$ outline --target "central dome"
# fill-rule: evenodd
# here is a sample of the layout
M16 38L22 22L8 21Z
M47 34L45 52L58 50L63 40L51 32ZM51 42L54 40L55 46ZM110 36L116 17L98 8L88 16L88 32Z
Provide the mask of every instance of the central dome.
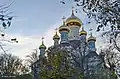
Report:
M81 27L82 23L80 19L74 15L73 11L72 14L70 17L69 16L67 20L66 18L66 24L67 26L76 25Z

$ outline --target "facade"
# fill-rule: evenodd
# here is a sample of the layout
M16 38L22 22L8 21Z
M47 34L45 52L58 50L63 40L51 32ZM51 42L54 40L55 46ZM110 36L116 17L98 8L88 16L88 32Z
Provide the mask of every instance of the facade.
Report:
M99 73L102 68L102 63L101 65L102 61L101 58L96 52L96 45L95 47L96 38L91 34L87 39L87 33L82 25L82 23L80 19L74 15L74 14L73 10L71 16L67 18L67 19L63 21L63 23L59 28L60 37L57 33L57 30L54 36L53 37L54 42L54 46L49 47L48 49L51 48L49 49L54 49L56 47L62 50L64 49L69 51L70 52L69 54L71 55L69 55L74 64L74 67L78 68L83 71L84 71L85 79L99 79L96 77L92 75L96 74L99 75ZM37 61L31 65L32 67L32 69L34 73L34 79L38 79L38 76L37 76L40 70L36 68L40 67L40 60L39 60ZM43 58L45 58L46 47L43 42L43 41L42 39L42 43L39 48L40 50L40 59ZM75 77L71 79L76 79Z

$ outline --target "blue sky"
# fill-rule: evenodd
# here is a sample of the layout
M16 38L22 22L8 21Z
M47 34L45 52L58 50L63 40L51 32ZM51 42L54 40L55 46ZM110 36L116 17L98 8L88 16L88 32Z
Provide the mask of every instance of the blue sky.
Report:
M44 32L48 30L52 24L56 23L56 21L60 21L63 15L64 15L69 11L70 11L72 5L68 3L68 5L64 5L60 4L59 0L33 0L35 1L31 0L15 0L14 4L11 6L10 11L15 12L13 13L16 17L14 19L11 29L9 29L9 31L15 33L20 31L21 32L22 30L22 34L26 35L39 34L42 32ZM17 30L12 30L13 28Z
M15 16L12 22L12 24L10 28L8 28L6 32L9 37L17 37L17 38L19 42L18 44L12 44L8 43L6 47L4 48L9 49L9 53L12 53L18 56L23 57L30 52L34 50L32 49L38 48L41 42L41 37L44 36L45 38L45 43L47 46L51 46L53 43L52 36L54 35L55 31L54 29L59 27L62 23L62 19L61 19L63 16L68 17L71 15L71 10L72 6L76 6L75 5L72 1L71 3L72 0L66 0L68 1L66 5L61 4L59 1L60 0L15 0L15 1L11 6L9 11L14 13L10 14L14 16ZM84 27L88 32L88 29L93 28L91 29L96 29L96 25L95 22L94 22L90 24L86 24L87 19L84 13L83 11L82 13L82 9L79 9L79 13L75 15L77 16L81 19L84 25ZM0 3L4 3L3 4L8 2L12 0L0 0ZM97 34L92 34L95 35L97 36ZM99 45L99 42L96 44Z

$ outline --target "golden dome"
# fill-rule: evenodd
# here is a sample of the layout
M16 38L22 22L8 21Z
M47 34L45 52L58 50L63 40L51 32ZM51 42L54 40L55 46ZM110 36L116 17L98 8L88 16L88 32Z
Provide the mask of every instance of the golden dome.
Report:
M96 41L96 38L92 36L92 32L91 35L88 39L88 41L92 41L90 40Z
M81 20L77 17L75 16L73 12L72 11L72 15L69 17L68 18L66 21L66 25L69 26L74 25L81 26L82 24Z
M42 43L39 48L40 49L46 49L46 45L45 47L43 40L45 38L42 38Z
M57 33L56 31L56 33L53 37L53 41L54 39L58 39L59 41L60 38Z
M84 29L84 28L83 26L81 32L80 30L80 35L87 35L87 33Z
M65 25L65 22L62 23L64 24L59 27L59 32L65 31L69 32L70 31L69 27Z

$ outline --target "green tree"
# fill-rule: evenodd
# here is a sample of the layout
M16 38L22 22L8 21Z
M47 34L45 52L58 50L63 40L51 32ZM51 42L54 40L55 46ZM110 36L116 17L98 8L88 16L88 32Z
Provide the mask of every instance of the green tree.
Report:
M22 75L15 76L17 77L14 79L33 79L33 77L29 74L24 74Z
M95 18L93 19L99 24L97 28L97 32L98 30L99 32L102 27L104 30L105 26L107 26L111 27L112 31L114 29L120 29L120 1L118 0L72 0L75 2L76 6L77 9L81 7L82 7L83 10L87 15L89 19ZM65 0L61 0L61 3L65 4L65 1L67 4L67 1Z
M109 79L117 79L116 67L117 68L118 67L120 60L119 53L114 52L114 50L113 49L109 47L110 48L105 48L105 49L101 51L100 55L101 55L103 60L105 69L107 70L107 75L109 75Z
M60 49L55 48L53 49L49 49L47 52L47 62L44 68L40 68L43 69L41 71L41 75L42 79L72 79L77 72L76 71L74 67L73 67L69 58L68 51ZM77 77L78 78L76 79L81 79L81 75L79 75L79 78Z
M28 70L23 64L21 59L16 56L15 56L11 54L8 54L4 53L0 55L0 73L1 73L0 77L10 76L14 76L26 73L27 71L28 73Z

